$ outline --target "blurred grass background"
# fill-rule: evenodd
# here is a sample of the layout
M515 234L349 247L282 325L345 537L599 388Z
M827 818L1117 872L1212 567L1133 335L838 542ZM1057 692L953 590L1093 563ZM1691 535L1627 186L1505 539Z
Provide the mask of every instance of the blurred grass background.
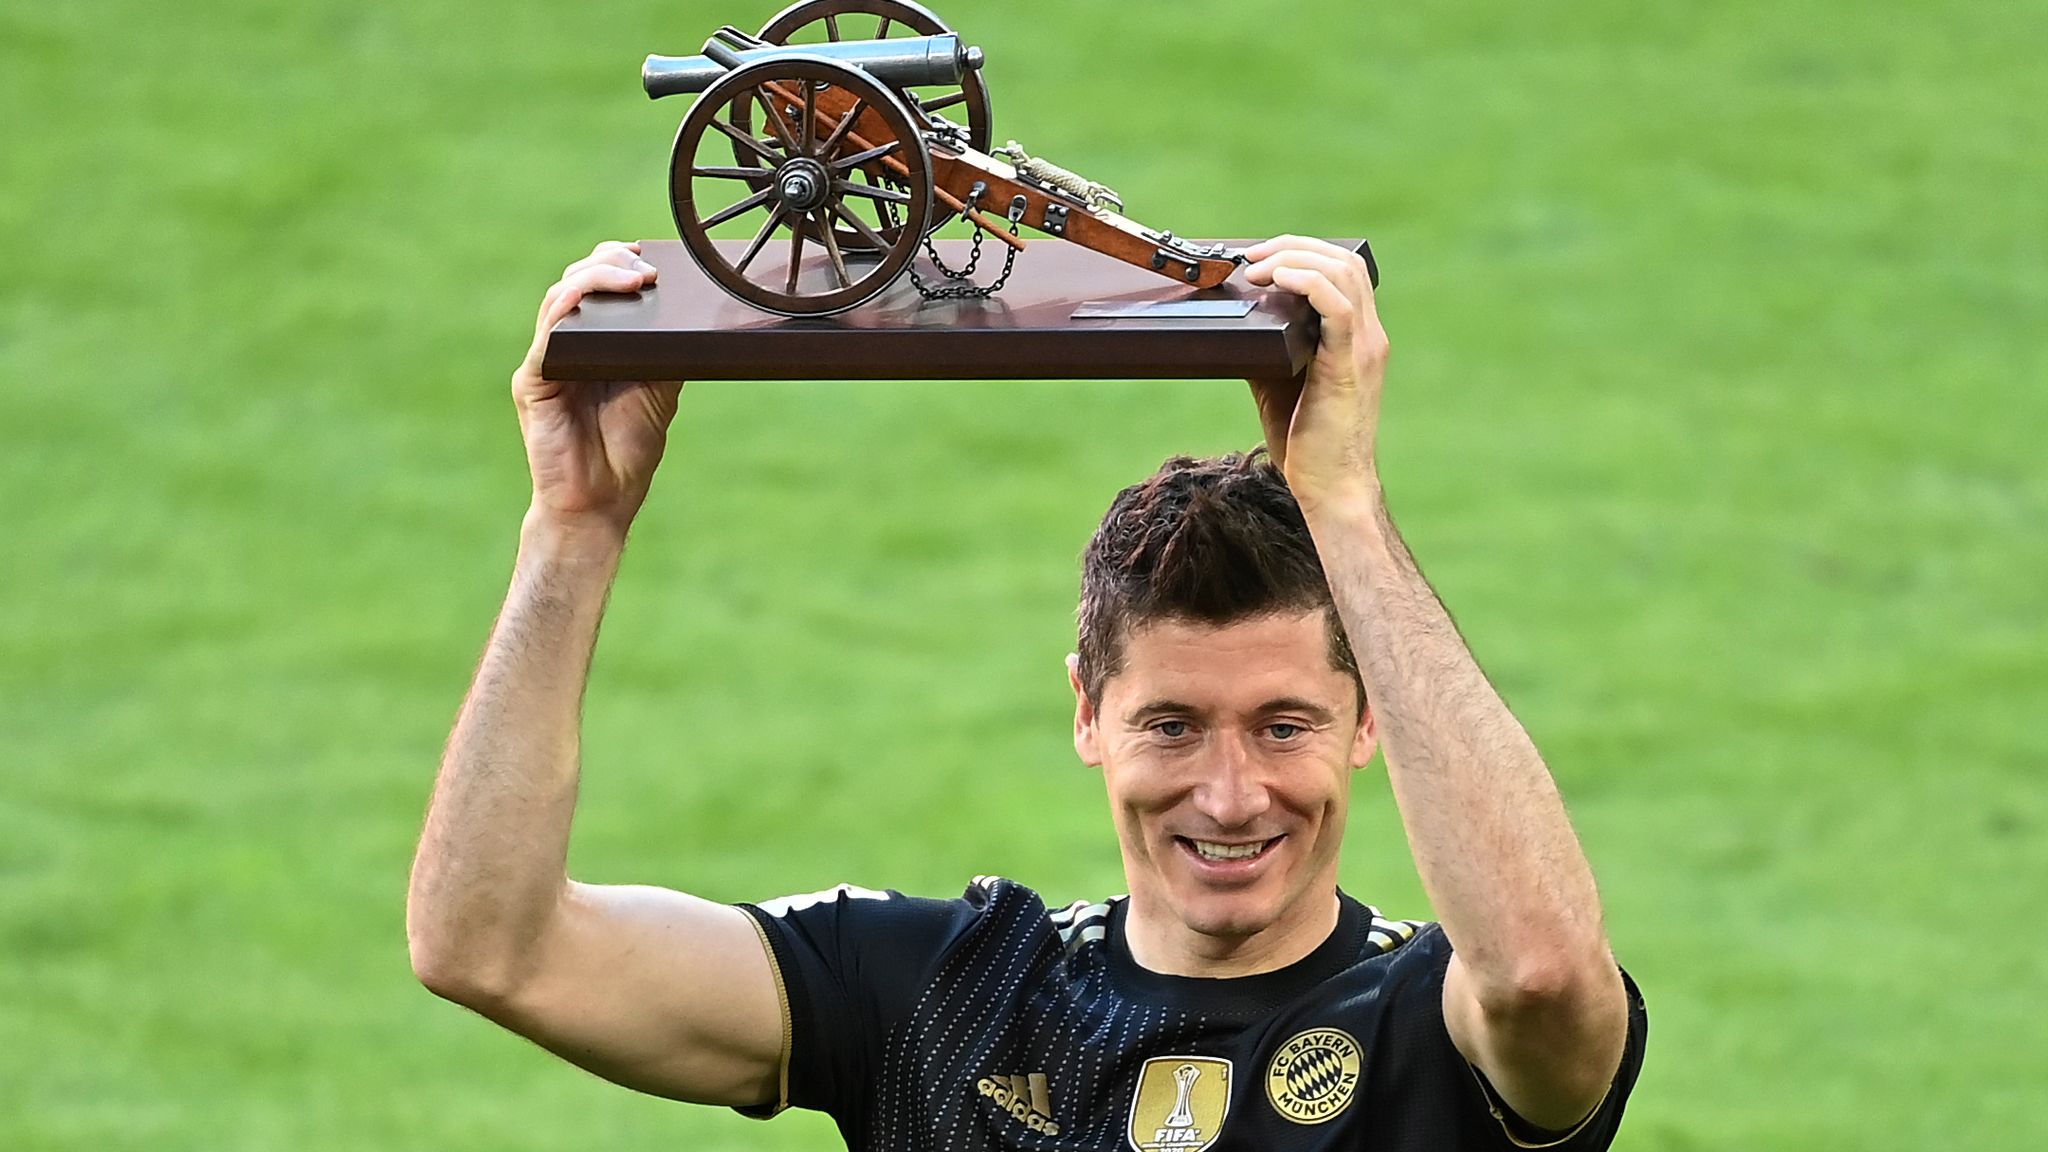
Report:
M1187 235L1368 234L1386 269L1381 308L1398 346L1382 435L1393 507L1442 594L1556 770L1603 882L1614 941L1652 1003L1652 1050L1621 1149L2032 1148L2047 1104L2048 719L2048 211L2048 17L2039 4L1616 3L1261 6L1198 0L1170 5L948 5L941 14L987 51L998 133L1119 188L1139 218ZM767 1125L611 1089L422 991L409 976L401 926L404 875L441 741L502 592L526 493L505 387L543 287L599 238L671 236L662 173L681 103L640 96L637 60L772 11L697 3L380 5L234 0L191 6L83 0L0 10L0 1149L835 1148L829 1124L796 1114ZM979 871L1013 874L1059 900L1123 890L1097 783L1071 757L1064 676L1080 546L1112 493L1172 453L1246 447L1258 432L1241 383L693 384L615 597L592 691L575 872L741 900L852 882L949 895ZM1346 886L1402 916L1426 912L1381 781L1361 787Z

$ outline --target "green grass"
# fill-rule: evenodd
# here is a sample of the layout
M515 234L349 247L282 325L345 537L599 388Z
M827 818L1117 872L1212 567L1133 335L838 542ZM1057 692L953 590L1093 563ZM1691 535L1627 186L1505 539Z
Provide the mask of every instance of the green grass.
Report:
M1369 234L1386 269L1382 308L1397 345L1383 440L1394 509L1448 603L1556 769L1602 880L1615 943L1650 997L1654 1036L1622 1149L2028 1148L2048 1098L2048 975L2038 918L2048 896L2048 463L2048 215L2048 23L2036 5L1301 5L1281 24L1259 6L1205 1L1167 6L1040 4L944 13L988 50L999 134L1118 187L1138 217L1188 235ZM429 996L410 979L401 931L404 874L440 743L503 588L526 482L504 390L542 287L598 238L669 235L661 172L680 107L638 95L637 59L770 12L699 4L393 6L234 0L192 8L101 0L0 10L0 1147L15 1150L833 1148L815 1116L760 1124L614 1090ZM1122 890L1097 783L1071 757L1063 676L1080 546L1112 492L1172 453L1244 447L1258 434L1241 384L694 384L620 583L591 694L576 872L742 900L848 881L940 894L1001 871L1063 899ZM1346 861L1347 886L1404 915L1425 911L1384 788L1368 787Z

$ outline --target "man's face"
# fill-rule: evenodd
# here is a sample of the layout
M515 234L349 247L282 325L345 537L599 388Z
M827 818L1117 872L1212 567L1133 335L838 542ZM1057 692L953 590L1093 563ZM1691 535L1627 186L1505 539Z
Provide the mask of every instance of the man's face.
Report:
M1220 627L1177 621L1155 621L1133 629L1125 645L1123 669L1105 682L1099 706L1091 706L1069 661L1077 701L1075 746L1082 759L1103 772L1135 908L1169 911L1184 927L1223 944L1289 928L1313 917L1334 886L1352 772L1373 755L1374 735L1369 714L1361 724L1355 682L1330 662L1324 613L1315 610L1252 618Z

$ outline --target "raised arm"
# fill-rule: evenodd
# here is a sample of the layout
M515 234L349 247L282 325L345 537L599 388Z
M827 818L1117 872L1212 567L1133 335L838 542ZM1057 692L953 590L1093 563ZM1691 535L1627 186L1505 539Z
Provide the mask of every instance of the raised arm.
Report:
M1554 783L1535 746L1481 671L1394 527L1380 487L1376 461L1377 418L1388 346L1361 258L1321 241L1284 237L1251 248L1247 277L1305 295L1321 316L1320 346L1305 379L1251 382L1269 444L1304 512L1359 666L1383 743L1390 780L1422 882L1454 947L1442 1004L1451 1039L1519 1116L1546 1129L1570 1128L1597 1106L1619 1066L1628 1027L1624 989L1608 947L1593 878Z
M541 379L540 368L550 330L589 293L639 290L655 278L634 247L613 242L570 267L543 300L532 346L511 383L534 483L510 590L447 746L412 873L407 908L408 939L415 973L430 988L600 1075L643 1091L699 1102L755 1106L776 1099L784 1025L774 976L752 921L739 910L661 888L592 886L568 880L565 865L578 779L581 701L602 612L631 525L660 459L682 384L564 384Z

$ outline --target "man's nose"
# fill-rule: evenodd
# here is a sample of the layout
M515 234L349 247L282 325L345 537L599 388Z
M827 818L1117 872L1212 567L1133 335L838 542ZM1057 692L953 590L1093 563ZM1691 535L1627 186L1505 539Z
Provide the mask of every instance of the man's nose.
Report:
M1270 807L1271 798L1256 760L1244 745L1242 737L1229 737L1220 742L1218 754L1202 784L1196 789L1194 799L1197 809L1221 828L1236 828L1250 825Z

